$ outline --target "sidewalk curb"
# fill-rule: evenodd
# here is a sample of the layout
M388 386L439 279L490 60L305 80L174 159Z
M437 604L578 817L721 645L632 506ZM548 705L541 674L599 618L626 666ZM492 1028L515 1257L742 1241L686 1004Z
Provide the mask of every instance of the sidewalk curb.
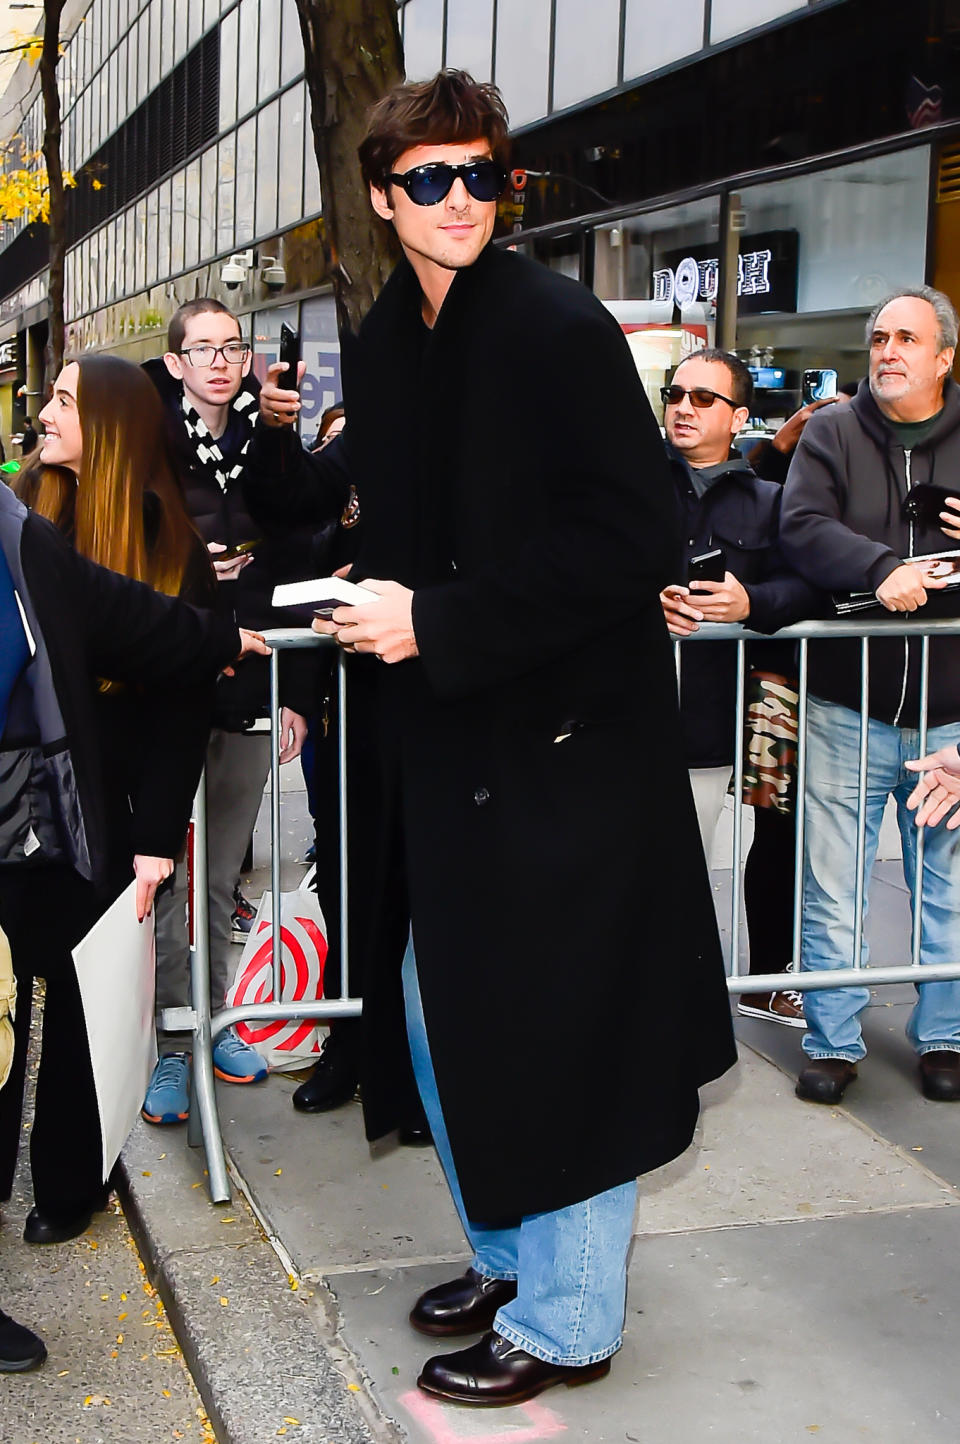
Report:
M209 1204L201 1152L188 1148L184 1130L151 1129L141 1124L132 1133L116 1170L117 1191L148 1276L157 1289L220 1444L261 1444L280 1435L299 1444L379 1444L398 1438L396 1429L372 1403L368 1382L336 1335L338 1316L333 1297L324 1286L311 1283L293 1287L234 1181L234 1201L224 1208Z

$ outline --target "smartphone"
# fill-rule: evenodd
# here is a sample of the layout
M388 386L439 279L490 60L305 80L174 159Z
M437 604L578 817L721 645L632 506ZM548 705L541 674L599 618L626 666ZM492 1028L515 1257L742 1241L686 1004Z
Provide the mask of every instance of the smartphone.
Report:
M833 368L804 370L802 378L802 389L803 403L806 405L816 401L836 398L838 390L838 372Z
M251 552L259 545L260 538L240 542L221 553L212 554L212 561L232 561Z
M957 495L957 490L928 483L918 483L907 494L901 505L901 511L904 519L932 528L941 528L944 524L939 516L942 511L954 511L946 505L948 497Z
M281 372L277 379L277 384L280 389L295 391L299 391L298 369L301 356L300 335L286 323L282 323L280 330L280 339L278 360L286 364L288 369Z
M726 570L725 555L722 548L717 547L707 552L698 555L691 558L688 568L688 585L695 581L723 582Z

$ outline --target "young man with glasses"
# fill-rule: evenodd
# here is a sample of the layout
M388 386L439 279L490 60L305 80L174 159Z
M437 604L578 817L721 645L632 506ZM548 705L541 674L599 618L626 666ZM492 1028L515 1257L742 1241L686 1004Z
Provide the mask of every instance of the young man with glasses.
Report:
M219 608L243 626L258 629L277 623L270 601L274 584L289 577L301 555L287 529L264 540L243 499L242 476L258 410L259 387L251 372L252 353L231 310L213 298L199 298L180 307L169 322L167 354L144 365L164 400L171 446L191 518L208 547L218 582ZM211 1006L220 1009L238 957L231 944L238 924L250 927L250 919L234 915L244 903L237 884L258 811L269 767L269 672L265 661L218 683L216 711L206 758L211 984ZM187 868L180 864L171 888L159 896L157 910L157 1009L189 1005L189 952L186 926ZM185 1120L189 1107L189 1056L182 1051L161 1055L143 1103L143 1117L154 1124L169 1124ZM261 1082L268 1074L261 1056L229 1028L215 1041L214 1060L217 1076L234 1083ZM294 709L284 707L281 731L286 743L281 762L297 757L307 727L303 715L312 701L312 682L301 667L292 680ZM284 683L290 688L289 668L284 669Z
M507 120L498 90L450 70L429 81L396 87L373 108L359 155L375 212L396 231L404 256L343 356L348 427L339 443L360 501L362 542L355 572L380 600L336 610L330 630L345 649L380 657L384 866L351 876L351 888L382 913L387 880L404 877L412 929L404 961L372 946L365 959L363 1101L370 1138L399 1124L410 1089L402 1016L426 1113L474 1258L468 1274L423 1293L409 1316L414 1328L438 1340L481 1334L468 1348L428 1359L417 1382L427 1393L461 1404L502 1405L603 1376L620 1345L637 1176L682 1153L694 1134L700 1084L729 1068L735 1056L711 896L678 739L675 673L658 597L676 541L660 437L620 327L586 288L490 242L507 173ZM324 455L305 457L288 429L297 397L267 384L248 474L248 498L264 514L313 519L337 485ZM648 1022L673 1009L677 968L698 1005L687 1017L683 1050Z
M667 449L683 543L674 563L675 581L661 592L661 602L670 633L680 638L695 633L704 622L737 622L766 633L819 610L819 596L782 562L776 541L781 487L758 478L732 445L749 417L754 386L747 367L735 355L712 349L698 352L679 364L671 385L662 388ZM681 648L681 719L684 747L708 861L732 772L736 745L736 646L705 641ZM751 971L781 972L792 962L794 823L789 801L787 768L767 771L754 795L767 804L754 807L756 838L746 865L745 887ZM764 642L750 648L748 672L768 679L763 711L785 702L785 689L795 689L793 646ZM794 989L742 996L740 1013L802 1028L802 998ZM697 558L711 556L721 580L697 580ZM784 714L783 727L795 725Z

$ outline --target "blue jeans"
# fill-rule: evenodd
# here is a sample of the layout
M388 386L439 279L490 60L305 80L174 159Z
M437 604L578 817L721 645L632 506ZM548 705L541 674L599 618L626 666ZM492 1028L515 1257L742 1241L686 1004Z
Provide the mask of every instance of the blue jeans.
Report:
M853 950L860 714L810 696L808 707L806 825L803 894L802 969L848 968L854 965ZM912 890L916 872L917 830L906 800L918 780L904 769L905 761L919 756L919 732L869 719L865 847L865 877L868 883L876 854L881 820L888 795L895 796L902 843L904 878ZM960 961L960 835L941 826L926 829L922 887L921 964ZM866 1055L858 1017L871 996L867 987L809 991L803 996L808 1030L803 1039L804 1050L810 1058L841 1058L854 1062ZM936 1050L960 1051L960 982L934 982L920 985L906 1033L919 1054ZM960 741L959 723L928 729L927 751ZM869 951L864 940L861 960L866 964Z
M562 1366L588 1365L611 1355L621 1347L626 1291L626 1268L636 1200L636 1182L630 1182L560 1210L523 1217L515 1226L492 1228L467 1218L448 1139L431 1059L420 996L415 956L411 939L403 962L403 982L408 1036L416 1080L446 1180L474 1256L472 1265L481 1275L518 1281L517 1299L499 1310L493 1323L496 1332L533 1356Z

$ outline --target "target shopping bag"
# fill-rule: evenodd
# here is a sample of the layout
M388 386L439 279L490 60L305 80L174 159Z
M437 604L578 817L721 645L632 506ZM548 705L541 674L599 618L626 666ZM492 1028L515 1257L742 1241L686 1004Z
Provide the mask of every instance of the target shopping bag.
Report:
M323 976L327 952L326 927L316 894L309 886L314 874L310 871L298 890L281 894L282 1000L316 1001L323 997ZM258 1051L273 1071L296 1070L316 1061L324 1036L312 1021L253 1020L235 1025L239 1037ZM263 894L254 923L246 940L234 980L226 995L227 1008L273 1000L272 956L273 952L272 897L270 890Z

